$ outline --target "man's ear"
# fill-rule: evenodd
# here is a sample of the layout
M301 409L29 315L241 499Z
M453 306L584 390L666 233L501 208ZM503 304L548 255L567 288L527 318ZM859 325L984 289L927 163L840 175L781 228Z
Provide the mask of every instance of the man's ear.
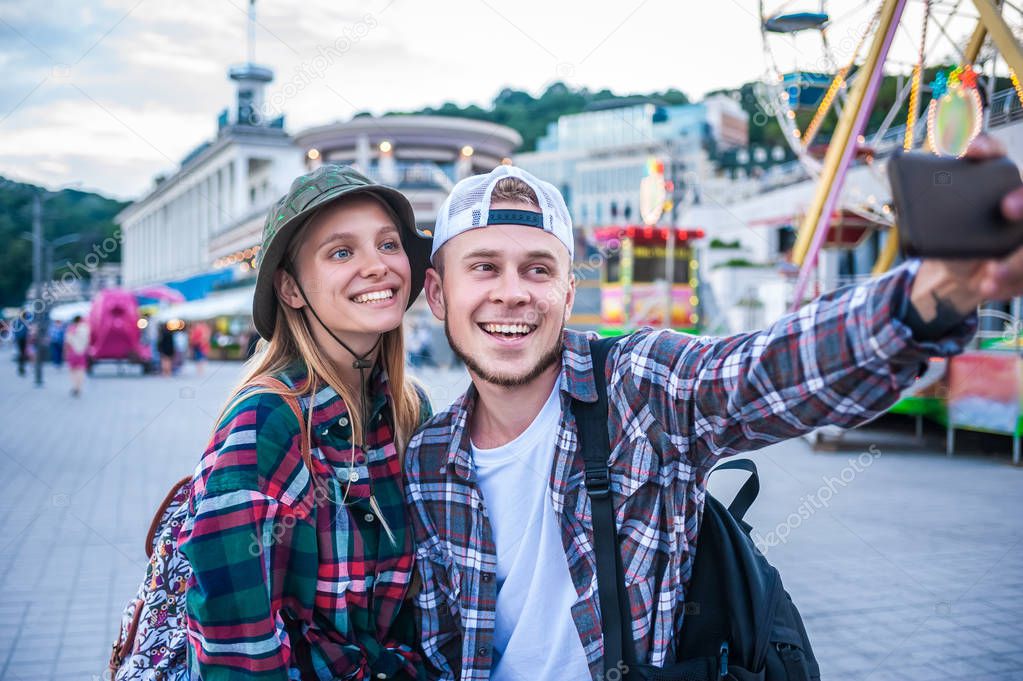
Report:
M424 287L428 304L436 319L440 321L444 321L446 317L446 309L441 276L436 269L431 268L426 271Z
M306 302L292 276L282 268L276 271L274 277L275 289L280 300L285 304L295 309L299 309L305 306Z
M563 322L567 324L572 314L576 291L576 278L573 270L569 275L569 282L568 289L566 293L566 303Z

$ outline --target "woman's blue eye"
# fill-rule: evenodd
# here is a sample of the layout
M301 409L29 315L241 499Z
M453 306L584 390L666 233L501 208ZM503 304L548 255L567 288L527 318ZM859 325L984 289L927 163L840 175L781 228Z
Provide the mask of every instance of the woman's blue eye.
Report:
M395 241L389 241L384 243L381 247L385 249L392 250L396 250L400 249L400 245Z
M351 251L346 248L335 249L331 254L332 257L346 258L351 255Z

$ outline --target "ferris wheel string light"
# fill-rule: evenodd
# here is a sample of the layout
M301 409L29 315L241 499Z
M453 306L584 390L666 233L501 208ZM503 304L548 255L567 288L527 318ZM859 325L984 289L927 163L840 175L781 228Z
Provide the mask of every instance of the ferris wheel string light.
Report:
M874 26L880 17L880 7L869 24L864 30L857 43L848 62L836 75L832 80L813 117L802 135L801 140L804 147L809 146L816 135L839 91L847 86L846 77L853 66L867 38L872 32Z
M1022 86L1019 78L1013 69L1010 68L1009 71L1011 81L1021 105L1023 105L1023 84Z
M903 145L904 150L908 151L912 149L914 144L914 136L919 108L919 93L923 72L926 47L927 31L932 3L928 0L925 2L924 19L922 26L918 60L913 69L912 80L905 133Z

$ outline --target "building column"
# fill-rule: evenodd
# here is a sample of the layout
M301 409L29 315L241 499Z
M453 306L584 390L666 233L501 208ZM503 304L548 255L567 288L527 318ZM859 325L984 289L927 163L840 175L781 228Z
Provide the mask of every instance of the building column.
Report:
M362 173L368 175L369 173L371 160L370 155L370 143L368 135L359 135L356 141L356 156L355 161L357 170Z
M203 181L201 186L202 188L203 202L201 206L201 213L203 217L201 224L201 233L200 231L203 268L206 269L210 263L209 256L209 242L212 224L210 185L210 179L208 175Z
M232 214L234 220L240 219L247 211L249 205L248 198L248 159L243 156L238 156L233 161L233 177L234 181L233 196L234 210Z
M167 221L164 227L164 244L165 252L168 256L165 261L163 271L164 279L169 274L177 269L179 254L175 248L173 236L180 218L180 198L171 201L169 208L170 208Z
M138 255L139 257L139 266L137 269L138 280L143 281L146 275L146 271L148 254L148 233L149 223L151 216L147 216L144 222L140 225L138 237L139 243Z
M377 177L375 179L383 184L391 186L397 186L400 181L396 164L394 148L386 152L381 151L378 155L378 160Z
M201 268L203 259L202 255L203 245L200 236L202 232L202 223L204 214L201 195L201 185L198 181L193 187L191 191L192 199L192 215L193 223L191 231L193 242L191 246L192 259L191 270L197 270Z
M217 219L217 224L223 226L228 222L228 217L231 213L231 210L228 197L228 166L221 166L217 171L216 208L218 212Z
M459 181L473 174L472 171L472 155L463 153L460 152L456 160L455 167L456 181Z
M155 264L156 252L158 248L157 236L158 227L160 220L160 211L158 208L150 217L150 223L147 230L147 246L146 281L151 281L155 276Z
M122 278L126 285L131 283L130 277L131 273L130 267L132 262L131 255L131 248L132 242L129 236L131 223L126 222L121 225L122 235L121 248L122 270Z
M159 241L159 246L156 256L155 269L158 277L163 278L168 270L171 263L173 254L169 247L169 240L167 237L169 229L169 225L173 222L173 203L168 203L164 208L161 215Z
M150 216L147 228L147 252L145 278L147 282L152 280L155 275L155 255L158 247L157 240L157 232L159 221L159 208Z

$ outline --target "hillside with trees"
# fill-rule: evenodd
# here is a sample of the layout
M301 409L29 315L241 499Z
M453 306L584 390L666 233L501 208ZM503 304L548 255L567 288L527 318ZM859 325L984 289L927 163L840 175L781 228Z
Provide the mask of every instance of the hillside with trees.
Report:
M33 194L40 192L43 196L42 226L45 240L51 241L60 237L74 234L79 236L78 241L60 247L54 254L53 278L59 278L71 263L81 263L92 250L93 246L114 235L116 228L112 218L127 204L94 193L70 189L50 193L40 187L0 178L0 250L0 307L21 305L32 280L32 242L24 235L32 231ZM104 252L104 262L120 262L120 244L110 253Z

